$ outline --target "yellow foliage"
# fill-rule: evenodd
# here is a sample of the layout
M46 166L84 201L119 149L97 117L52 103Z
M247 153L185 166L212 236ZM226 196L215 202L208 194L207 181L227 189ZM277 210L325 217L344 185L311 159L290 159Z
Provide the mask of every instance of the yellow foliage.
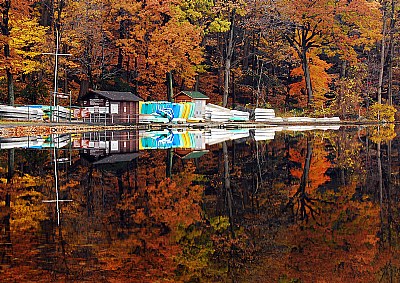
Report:
M228 217L222 216L218 216L210 219L210 223L213 228L214 229L220 232L226 230L230 226L229 219Z
M37 56L41 55L42 50L41 49L45 41L45 37L47 28L39 25L37 21L25 17L20 19L12 19L13 26L9 40L12 55L16 60L12 60L12 70L15 72L22 72L25 74L31 73L38 70L41 65L40 61L37 60ZM6 65L2 65L0 69L5 69Z
M45 206L41 201L43 196L40 192L32 191L24 191L16 197L15 201L12 205L12 217L11 221L12 229L20 231L29 230L35 230L39 228L40 222L48 218L45 212L46 211Z
M395 114L397 111L395 107L388 105L381 104L377 103L376 103L369 107L369 110L367 114L367 118L378 121L394 122L395 120Z
M375 143L385 143L392 140L396 137L395 129L395 125L393 124L385 124L384 126L376 127L378 128L374 129L371 137L371 141Z

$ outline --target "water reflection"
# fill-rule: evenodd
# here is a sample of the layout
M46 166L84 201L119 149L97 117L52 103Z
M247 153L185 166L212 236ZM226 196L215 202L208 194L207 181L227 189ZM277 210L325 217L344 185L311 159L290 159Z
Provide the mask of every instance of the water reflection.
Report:
M14 142L19 145L13 148L11 140L2 141L0 181L0 229L1 282L64 281L147 282L399 282L398 240L399 230L399 150L398 138L384 128L341 128L337 131L319 130L296 131L275 127L270 129L197 131L169 130L154 132L107 132L37 138L38 142L32 148L33 139ZM56 200L74 200L61 203Z

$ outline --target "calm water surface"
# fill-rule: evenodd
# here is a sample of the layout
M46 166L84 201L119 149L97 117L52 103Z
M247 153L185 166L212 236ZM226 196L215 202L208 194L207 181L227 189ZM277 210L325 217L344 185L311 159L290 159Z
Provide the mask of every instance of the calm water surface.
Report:
M399 195L399 140L392 126L376 128L343 128L338 129L286 128L226 131L216 129L211 132L172 130L153 132L107 132L0 140L0 282L400 282L399 230Z

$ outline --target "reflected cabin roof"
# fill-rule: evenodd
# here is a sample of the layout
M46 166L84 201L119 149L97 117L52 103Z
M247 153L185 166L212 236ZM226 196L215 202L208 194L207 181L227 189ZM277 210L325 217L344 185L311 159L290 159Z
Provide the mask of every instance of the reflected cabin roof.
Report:
M97 161L93 162L94 165L109 164L113 164L123 162L130 162L134 159L139 157L140 155L140 153L127 153L123 154L114 154L103 158Z
M99 91L89 90L89 91L85 96L81 97L84 98L89 95L87 94L93 93L91 94L96 94L105 98L112 101L128 101L135 102L144 100L130 92L126 92L108 91Z

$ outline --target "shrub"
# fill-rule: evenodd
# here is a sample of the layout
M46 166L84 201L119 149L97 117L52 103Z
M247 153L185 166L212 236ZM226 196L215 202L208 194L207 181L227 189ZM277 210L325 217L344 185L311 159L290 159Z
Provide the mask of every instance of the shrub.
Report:
M379 121L394 122L395 120L395 114L397 110L392 106L376 103L370 107L367 116L368 119Z

